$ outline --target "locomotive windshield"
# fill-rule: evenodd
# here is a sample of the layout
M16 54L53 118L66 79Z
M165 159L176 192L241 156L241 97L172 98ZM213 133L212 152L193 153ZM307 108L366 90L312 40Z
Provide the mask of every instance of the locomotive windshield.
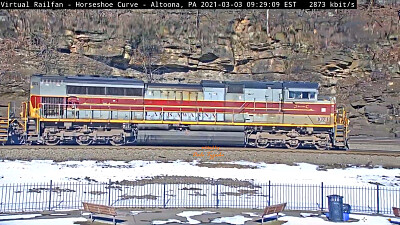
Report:
M305 99L314 100L316 95L316 93L314 92L297 91L289 91L289 97L287 98L292 99Z

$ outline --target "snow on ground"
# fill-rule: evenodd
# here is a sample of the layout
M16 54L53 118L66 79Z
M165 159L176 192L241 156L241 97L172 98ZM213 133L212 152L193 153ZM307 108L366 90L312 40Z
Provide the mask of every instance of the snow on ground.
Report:
M400 224L400 218L390 218L391 221L396 223L399 224Z
M18 220L15 216L15 220L5 221L0 221L1 225L66 225L72 225L76 222L83 222L88 220L82 217L74 218L66 218L44 219L29 219L21 217L20 216ZM349 222L337 222L333 223L322 218L314 217L300 218L302 217L283 216L279 220L288 222L284 225L297 225L301 224L314 225L342 225L349 224ZM350 214L350 217L359 220L358 222L351 222L351 225L390 225L392 224L388 221L388 217L372 216L364 215ZM253 219L240 215L236 215L232 217L223 217L214 219L211 224L225 223L237 225L242 224ZM164 221L160 220L156 220L151 223L153 224L181 223L187 224L187 223L179 220L173 219L169 219ZM198 215L203 211L185 211L177 215L193 216ZM33 213L28 215L34 215ZM194 223L188 223L190 224L196 224Z
M239 215L235 215L237 216L229 217L225 217L217 218L211 221L211 223L223 223L236 224L238 225L243 224L247 221L251 220L253 219L249 218Z
M157 220L153 221L152 224L160 224L175 223L182 223L182 221L174 219L169 219L165 221Z
M55 182L76 181L75 180L88 182L89 178L101 182L107 182L109 178L114 181L119 180L136 180L158 176L196 176L216 179L223 178L243 180L252 180L255 182L265 183L270 180L275 183L289 183L316 184L322 182L329 184L361 185L370 182L377 182L387 186L400 186L400 169L395 169L375 168L373 169L353 167L344 169L329 169L325 171L317 170L318 166L304 163L300 163L295 166L291 166L283 164L277 164L255 163L240 161L241 162L230 162L229 164L249 165L257 168L211 168L198 166L199 161L187 162L175 161L166 163L153 161L133 161L129 162L117 161L106 161L102 162L90 161L78 161L56 162L48 160L35 160L31 161L4 161L0 162L0 184L42 182L48 182L52 180Z
M184 212L177 214L177 216L186 217L186 218L188 222L186 223L193 224L200 224L201 222L197 220L195 220L189 217L194 216L196 216L206 214L211 214L216 212L204 211L184 211Z
M33 219L27 220L20 220L2 221L0 223L2 225L73 225L75 221L76 222L83 222L88 220L85 218L80 217L78 218L65 218L45 219L39 219L31 220Z
M0 215L0 222L4 220L9 220L26 219L38 217L43 215L41 214L24 214L20 215Z
M194 224L200 224L201 222L197 220L190 218L193 216L197 216L205 214L212 214L217 212L205 211L184 211L175 215L182 217L186 217L187 222L185 222L178 220L174 219L162 220L156 220L152 221L152 224L165 224L174 222L175 223Z
M329 225L336 224L334 225L346 224L350 224L349 222L335 222L327 221L321 217L309 217L305 218L301 217L286 216L282 215L283 216L278 219L282 221L287 221L286 225L297 225L301 224L314 225ZM392 224L388 221L388 217L374 216L362 215L354 214L350 214L350 218L360 220L357 222L352 222L351 221L351 225L390 225ZM231 217L224 217L216 218L211 221L211 224L225 223L229 224L238 225L244 224L249 221L254 219L240 215L236 215ZM187 224L187 223L174 219L163 220L165 221L156 220L151 223L156 224L165 224L174 222L177 223L182 223ZM185 211L177 215L183 214L193 216L196 214L192 211ZM198 224L196 223L189 223L190 224ZM200 213L195 215L201 215Z
M260 215L252 212L243 212L242 214L252 217L260 217Z
M361 225L391 225L391 224L387 219L389 218L384 217L372 216L360 215L350 214L350 218L354 218L360 220L357 222L335 222L335 223L328 221L323 220L322 218L309 217L305 218L295 217L286 216L279 219L283 221L289 221L284 225L297 225L301 224L314 225L331 225L333 224L338 225L342 224Z
M134 216L139 214L145 211L130 211L131 215Z

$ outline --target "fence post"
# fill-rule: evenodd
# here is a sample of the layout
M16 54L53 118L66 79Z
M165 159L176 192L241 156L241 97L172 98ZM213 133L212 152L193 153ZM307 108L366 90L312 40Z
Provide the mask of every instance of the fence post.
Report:
M111 179L109 179L108 190L108 206L111 206Z
M324 184L325 183L321 182L321 212L323 210L324 206Z
M268 206L272 205L271 204L271 182L269 179L268 188Z
M163 207L166 208L166 183L164 183L163 186Z
M50 189L49 194L49 204L48 209L50 212L51 208L51 201L52 187L52 180L50 180L50 187L49 191Z
M379 203L380 202L379 195L379 184L376 185L377 187L376 191L377 190L376 196L377 194L377 214L381 213L380 212Z
M216 208L219 208L219 185L217 181L216 186Z

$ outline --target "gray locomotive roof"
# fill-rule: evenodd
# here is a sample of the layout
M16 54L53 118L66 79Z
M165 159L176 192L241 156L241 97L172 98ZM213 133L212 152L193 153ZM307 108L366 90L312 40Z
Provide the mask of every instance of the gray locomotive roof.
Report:
M297 88L314 89L318 89L319 85L318 83L306 82L297 82L277 81L272 81L268 82L260 81L242 81L238 82L225 82L227 85L232 84L239 84L244 85L245 88L263 89L268 88L274 89L289 88Z
M286 88L298 88L313 89L317 89L319 88L319 84L318 83L306 82L283 82L283 87Z
M201 85L195 84L189 84L171 83L148 83L147 86L152 88L157 87L164 88L162 87L177 88L182 88L197 89L201 89L202 87Z
M260 89L265 89L269 87L273 89L281 89L282 87L282 83L280 82L271 82L253 81L242 81L238 82L224 82L229 85L230 84L239 84L244 85L245 88Z
M219 88L224 88L225 86L225 84L218 81L212 80L203 80L199 83L204 87L208 87Z
M136 79L132 78L115 77L111 77L89 76L61 76L53 75L49 76L45 75L33 75L33 76L42 78L40 79L43 80L49 79L52 80L64 81L66 83L93 84L105 84L103 83L110 84L125 84L123 85L132 84L143 84L145 83L141 80Z
M308 82L277 81L245 81L233 82L227 81L223 82L212 80L203 80L198 84L187 84L155 83L148 83L147 85L150 87L159 87L182 88L187 88L200 89L203 87L224 88L228 85L233 84L233 85L238 84L244 85L245 88L265 89L266 88L278 89L285 88L297 88L314 89L318 89L319 85L318 83ZM121 77L108 77L80 75L76 76L61 76L53 75L49 76L45 75L32 75L38 77L42 80L47 79L63 81L67 83L92 84L107 84L130 85L128 84L144 85L143 81L138 79Z

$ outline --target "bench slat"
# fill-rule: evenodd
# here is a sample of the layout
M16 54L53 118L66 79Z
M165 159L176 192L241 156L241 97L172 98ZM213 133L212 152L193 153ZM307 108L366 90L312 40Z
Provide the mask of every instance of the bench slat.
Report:
M96 204L83 202L84 210L93 213L103 214L107 215L116 216L117 214L115 208L115 207L108 206Z
M266 207L262 216L263 218L266 215L274 213L278 213L283 211L286 206L287 203L284 203L280 204L269 206Z

